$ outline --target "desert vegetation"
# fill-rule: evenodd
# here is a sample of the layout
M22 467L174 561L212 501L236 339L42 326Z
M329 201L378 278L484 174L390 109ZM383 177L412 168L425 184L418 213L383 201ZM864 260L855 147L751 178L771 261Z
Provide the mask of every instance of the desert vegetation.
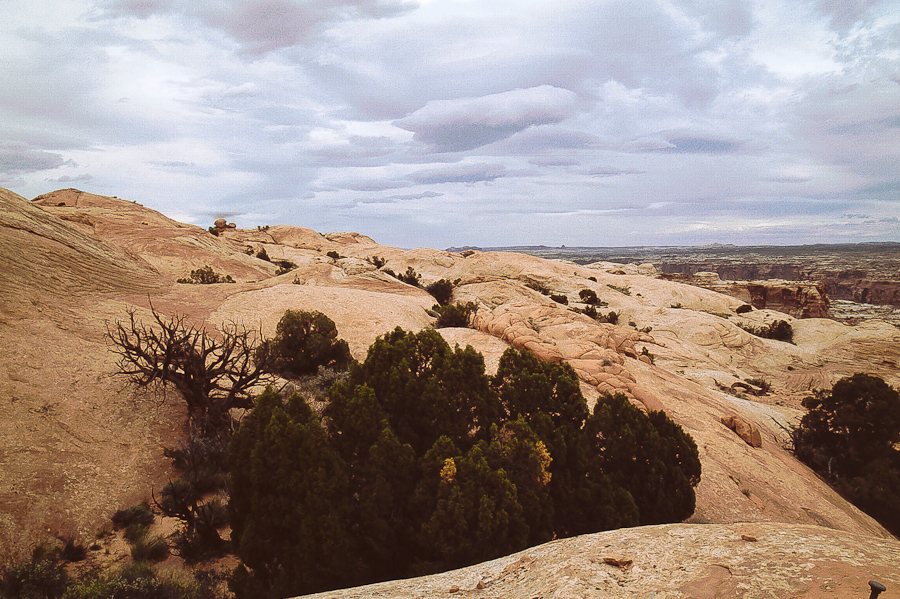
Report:
M254 353L260 338L259 333L234 324L226 325L217 337L202 328L188 323L185 316L166 317L151 306L152 324L146 324L137 318L135 308L127 310L127 320L120 320L107 327L106 336L112 351L118 355L118 371L139 388L149 388L163 395L168 385L176 387L186 403L195 427L204 432L219 430L230 425L232 408L252 408L252 389L266 374L266 365L254 359Z
M319 311L287 310L278 323L274 339L263 341L254 351L254 361L262 368L270 372L290 378L296 378L303 375L315 374L320 367L342 370L347 368L351 360L349 347L346 342L338 338L338 332L334 322Z
M477 305L473 302L469 302L450 305L443 305L437 304L431 309L439 315L435 323L435 328L459 327L465 327L469 326L471 316L477 311Z
M363 363L352 365L349 377L333 386L322 419L299 394L286 398L269 388L232 438L230 455L233 539L242 563L232 581L238 597L277 597L442 570L496 557L554 538L622 526L682 520L694 511L694 487L700 480L700 467L696 446L686 433L660 413L642 414L622 396L605 396L590 414L573 371L566 366L543 363L529 352L507 351L494 378L486 375L482 356L470 348L452 350L434 330L411 333L398 329L375 341Z
M860 373L840 380L829 390L820 390L803 402L808 411L792 434L795 454L828 481L839 493L872 516L895 535L900 534L900 450L896 447L900 440L900 393L878 377Z
M234 279L229 275L223 275L215 272L211 266L208 265L191 271L189 277L179 278L177 282L183 284L208 284L231 283L235 283Z
M786 320L777 320L771 323L759 326L740 322L736 323L738 327L755 336L762 338L771 339L792 343L793 341L793 328Z

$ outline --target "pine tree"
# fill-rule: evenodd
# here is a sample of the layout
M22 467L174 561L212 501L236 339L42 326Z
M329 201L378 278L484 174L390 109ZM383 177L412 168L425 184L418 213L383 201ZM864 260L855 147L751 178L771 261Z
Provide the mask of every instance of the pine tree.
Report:
M257 406L235 434L231 446L233 539L243 563L254 571L251 578L244 577L245 587L235 589L239 596L261 596L282 597L348 586L357 581L351 536L347 524L350 508L349 482L344 462L334 448L315 414L301 397L293 395L284 406L279 395L270 388L260 396Z

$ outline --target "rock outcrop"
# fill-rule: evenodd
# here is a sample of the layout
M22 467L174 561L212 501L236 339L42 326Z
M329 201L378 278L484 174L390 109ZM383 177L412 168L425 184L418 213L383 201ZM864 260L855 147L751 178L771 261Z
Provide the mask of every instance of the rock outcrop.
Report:
M825 580L841 593L849 592L857 577L876 576L900 584L896 569L897 547L883 528L833 492L785 449L790 428L804 412L799 401L813 389L829 387L838 379L863 370L900 385L900 329L875 321L852 327L821 318L798 318L766 308L737 312L747 299L656 277L653 267L598 262L587 265L511 253L468 251L464 254L428 249L400 250L351 232L325 235L300 227L235 228L218 238L202 228L180 223L132 202L69 190L46 194L32 202L0 189L0 396L10 398L0 409L0 545L22 551L46 534L89 538L114 510L136 503L174 474L161 449L179 443L185 416L174 390L167 396L142 395L115 377L115 359L104 341L105 326L135 309L139 318L148 318L150 307L212 329L236 321L270 336L285 308L317 309L331 317L358 360L377 337L398 326L414 331L434 325L432 296L387 274L413 268L426 284L445 278L456 282L452 301L476 303L473 328L442 331L451 343L470 344L485 355L491 369L506 346L528 349L547 360L567 362L573 367L591 404L604 392L620 392L644 410L663 410L696 439L703 467L692 524L606 532L557 542L443 578L397 583L386 596L401 596L413 584L447 595L452 587L479 596L589 596L593 593L687 596L817 596ZM756 338L743 329L775 320L790 321L795 343ZM237 281L227 285L179 285L176 280L205 265ZM616 313L616 323L600 322L583 314L582 290L594 291L601 314ZM876 564L869 573L837 569L850 556ZM776 591L758 581L768 554ZM289 273L256 256L262 248L270 258L296 264ZM784 561L799 554L811 570ZM606 563L605 557L632 561L631 566ZM539 290L566 297L566 307Z
M829 300L826 291L827 284L820 282L789 281L776 279L764 280L722 280L716 272L699 272L693 275L675 274L661 274L661 278L672 280L694 285L732 296L747 303L755 308L776 310L798 318L829 318Z
M318 599L361 599L375 596L384 599L422 599L468 597L475 599L551 597L561 599L661 598L708 599L751 598L867 598L870 592L868 581L877 580L893 592L900 584L900 543L892 539L875 540L819 527L762 523L745 523L729 525L662 525L620 530L559 540L492 561L437 575L310 595Z

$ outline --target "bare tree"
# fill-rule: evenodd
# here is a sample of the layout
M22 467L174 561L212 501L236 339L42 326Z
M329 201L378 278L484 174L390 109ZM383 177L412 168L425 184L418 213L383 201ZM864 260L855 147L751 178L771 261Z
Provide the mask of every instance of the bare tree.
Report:
M252 407L251 389L265 376L265 366L254 359L255 349L261 339L260 333L231 323L223 327L220 336L213 336L204 329L187 324L185 314L166 318L151 305L154 324L148 325L136 319L136 308L128 308L128 319L107 326L107 337L112 343L112 350L120 356L117 365L121 374L128 376L130 381L139 387L164 390L167 384L173 385L182 395L187 404L191 417L201 430L211 432L231 425L230 409Z

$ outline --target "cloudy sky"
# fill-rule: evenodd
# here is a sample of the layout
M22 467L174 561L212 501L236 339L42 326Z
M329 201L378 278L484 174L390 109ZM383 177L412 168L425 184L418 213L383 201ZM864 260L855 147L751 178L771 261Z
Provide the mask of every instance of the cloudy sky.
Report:
M893 0L40 0L0 0L0 185L29 198L66 186L137 201L179 220L205 226L222 216L242 227L291 223L326 232L355 230L400 247L527 244L617 246L629 245L768 244L900 240L900 4Z

